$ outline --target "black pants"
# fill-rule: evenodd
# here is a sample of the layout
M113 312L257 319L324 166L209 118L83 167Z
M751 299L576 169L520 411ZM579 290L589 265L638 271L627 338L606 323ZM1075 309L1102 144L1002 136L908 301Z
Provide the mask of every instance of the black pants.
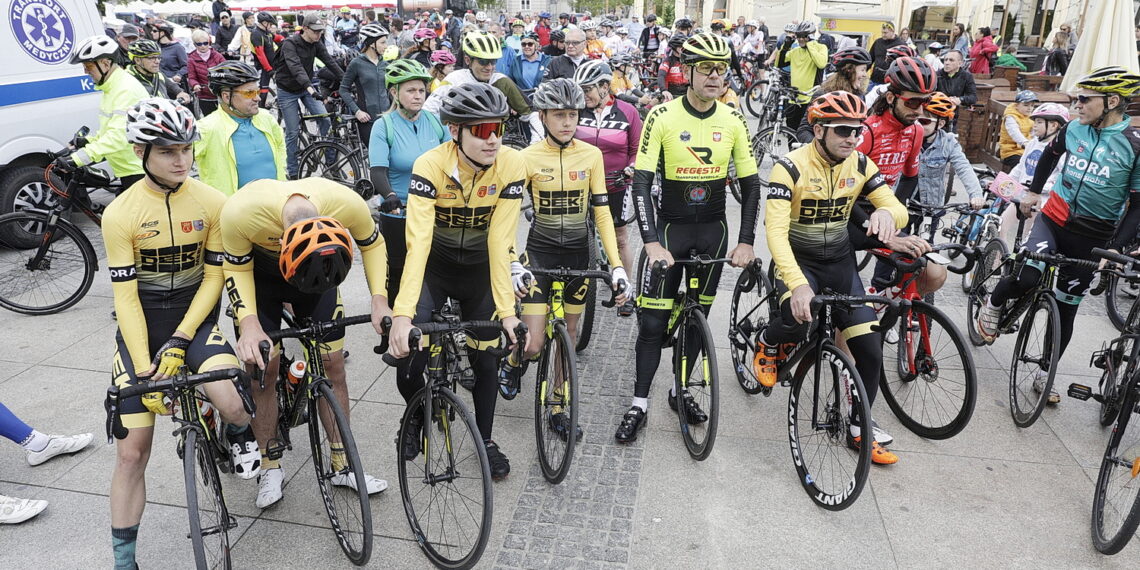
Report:
M273 75L272 71L261 70L259 82L260 96L260 106L263 108L268 108L267 101L271 79Z

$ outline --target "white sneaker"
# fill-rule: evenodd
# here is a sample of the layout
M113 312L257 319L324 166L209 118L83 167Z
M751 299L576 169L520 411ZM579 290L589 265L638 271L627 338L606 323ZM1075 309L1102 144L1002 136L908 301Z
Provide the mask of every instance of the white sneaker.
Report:
M974 324L979 335L987 342L992 342L998 337L998 325L1001 314L1001 308L991 306L988 297L978 311L977 318Z
M1035 393L1040 394L1043 390L1048 374L1046 371L1038 370L1035 374L1032 386ZM1059 393L1051 386L1047 404L1052 405L1059 403L1060 399Z
M872 430L875 438L875 442L882 446L885 446L893 443L893 437L878 426L876 421L871 420ZM849 429L851 436L857 438L861 436L861 430L860 426L854 424L850 424Z
M48 505L47 501L43 500L20 499L3 495L0 495L0 524L17 524L28 520L34 517L44 510Z
M256 504L258 508L264 509L277 502L282 498L283 470L280 467L271 469L262 470L258 478L259 489Z
M893 327L884 332L884 341L889 344L896 344L899 340L900 336L897 327Z
M331 480L334 486L350 487L354 490L358 490L355 475L350 472L342 472L333 476ZM368 494L370 495L382 492L388 488L388 484L385 480L379 479L365 473L364 478Z
M77 452L89 445L93 439L93 435L88 433L69 436L51 435L49 441L43 450L37 452L27 451L27 461L32 466L37 466L61 454L69 454Z

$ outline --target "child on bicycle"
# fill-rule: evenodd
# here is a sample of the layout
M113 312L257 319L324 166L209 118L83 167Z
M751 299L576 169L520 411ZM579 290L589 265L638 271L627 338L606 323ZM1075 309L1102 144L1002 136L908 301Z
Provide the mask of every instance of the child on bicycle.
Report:
M1033 121L1033 137L1026 145L1022 157L1010 173L1011 177L1024 187L1028 187L1031 183L1038 163L1044 150L1052 141L1060 130L1070 119L1069 111L1064 105L1046 102L1033 111L1030 116ZM1013 208L1006 208L1002 219L1003 237L1010 245L1013 230L1016 226L1015 212ZM1064 160L1060 160L1049 175L1042 192L1042 208L1049 197L1049 192L1061 170ZM1022 238L1028 234L1037 213L1032 213L1025 223Z

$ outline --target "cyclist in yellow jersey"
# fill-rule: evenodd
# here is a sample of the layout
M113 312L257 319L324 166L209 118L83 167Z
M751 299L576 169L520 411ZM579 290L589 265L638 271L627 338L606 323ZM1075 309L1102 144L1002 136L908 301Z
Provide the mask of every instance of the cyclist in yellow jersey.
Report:
M398 359L408 355L408 335L414 322L425 322L451 298L457 300L464 320L500 319L512 343L519 320L515 314L511 267L520 208L527 172L522 157L513 148L500 148L508 109L506 97L492 85L474 82L451 87L444 99L439 117L448 126L452 139L423 154L413 166L406 211L406 237L408 248L388 349ZM493 479L501 479L510 473L509 461L491 438L498 386L496 359L484 350L499 337L495 332L480 331L476 337L468 339L471 365L476 379L473 391L476 421L485 444ZM407 365L407 373L398 374L398 387L406 402L421 388L428 355L420 351ZM415 460L421 448L414 428L401 444L405 460ZM422 426L424 419L417 414L411 420Z
M126 113L126 136L146 174L108 206L101 222L118 321L117 350L112 366L112 381L123 388L143 380L162 380L176 373L184 363L194 373L238 367L238 360L215 324L222 290L222 249L219 219L225 196L215 189L188 177L193 163L192 145L198 134L192 113L180 104L164 98L145 99ZM116 443L116 459L110 490L112 536L116 568L134 568L136 535L146 501L145 474L154 434L154 412L170 414L169 402L158 392L122 402L122 421L129 435ZM233 382L216 382L203 385L205 394L227 424L235 473L248 480L258 473L260 454L245 411Z
M670 267L661 279L643 279L644 288L640 293L639 331L636 347L636 376L633 402L614 435L621 444L634 441L645 420L650 387L660 362L667 321L682 275L682 267L673 264L674 256L688 258L690 250L716 257L726 256L729 238L725 212L725 190L729 161L733 161L743 191L741 221L737 242L730 254L734 266L743 267L755 258L753 245L759 198L759 181L744 119L739 112L716 101L723 91L732 50L722 37L700 33L685 41L681 48L682 65L690 83L685 95L653 109L645 120L635 168L633 187L635 209L650 268L658 260ZM706 313L713 303L722 265L709 265L696 270L701 279L700 301ZM688 417L699 423L705 414L687 392L680 395L688 412ZM656 213L649 189L660 167L662 188L660 211ZM670 392L669 404L676 410L678 396Z
M543 268L591 269L589 246L594 237L587 223L587 216L592 212L595 226L607 256L614 261L611 284L614 289L625 291L628 287L628 278L622 265L608 201L603 155L599 149L574 138L578 122L578 111L586 105L583 91L573 80L562 78L542 82L532 96L532 106L538 110L545 129L545 139L525 149L521 152L529 172L527 183L534 206L534 217L527 240L526 261L529 266ZM522 301L523 322L535 333L529 336L524 357L531 358L542 350L546 335L537 333L544 328L551 277L538 276ZM588 282L570 282L565 289L564 306L572 345L577 343L577 325L585 305ZM515 398L524 367L506 358L500 378L502 395L507 399ZM551 417L555 430L566 429L570 418L560 412ZM617 300L624 303L626 293Z
M756 373L761 384L768 387L775 385L778 366L785 356L784 344L803 340L811 319L810 300L827 288L844 294L861 295L865 292L856 267L847 224L857 199L865 196L877 209L870 214L868 234L886 242L908 223L908 213L871 160L855 150L866 116L866 106L857 95L836 90L815 99L807 112L815 137L814 142L792 151L775 163L770 176L765 215L767 240L777 271L776 289L781 293L781 311L757 337ZM877 391L882 363L881 335L870 328L878 320L873 309L864 305L852 310L836 309L836 323L855 359L857 368L872 404ZM893 464L899 459L884 447L891 438L875 426L871 456L875 464ZM857 448L863 439L858 427L852 424L848 436L848 444Z
M349 188L323 178L308 178L295 181L259 180L250 183L228 199L221 213L225 282L239 334L235 349L241 361L263 368L267 378L277 378L279 358L272 357L264 363L258 348L260 341L267 341L266 331L280 330L284 303L290 303L295 316L322 321L344 316L337 288L351 268L352 240L359 247L371 297L372 324L378 335L382 318L392 315L385 294L387 265L385 243L365 201ZM255 384L252 391L258 411L252 425L263 450L277 429L278 407L274 386L268 381L264 389ZM342 328L323 337L329 348L323 364L343 410L350 411L345 375L343 345L344 332ZM280 500L283 474L279 461L263 458L256 505L262 509ZM388 488L385 481L365 475L369 495ZM355 486L355 474L341 473L332 479L333 485Z

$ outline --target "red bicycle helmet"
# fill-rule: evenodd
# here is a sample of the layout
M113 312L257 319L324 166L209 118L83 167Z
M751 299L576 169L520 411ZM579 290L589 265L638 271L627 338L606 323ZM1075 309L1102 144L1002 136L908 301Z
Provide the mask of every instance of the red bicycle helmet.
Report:
M854 47L840 50L833 55L832 62L837 68L847 64L858 65L872 65L872 59L868 51L860 47Z
M808 110L808 123L814 125L821 122L826 122L836 119L847 119L861 121L867 118L867 106L861 98L849 92L843 91L833 91L817 97L811 104Z
M918 57L917 53L913 48L908 45L903 44L888 49L886 53L886 60L888 64L902 57Z
M892 63L886 75L886 81L894 93L900 93L906 91L927 94L935 91L937 82L935 72L925 60L914 57L902 57Z

